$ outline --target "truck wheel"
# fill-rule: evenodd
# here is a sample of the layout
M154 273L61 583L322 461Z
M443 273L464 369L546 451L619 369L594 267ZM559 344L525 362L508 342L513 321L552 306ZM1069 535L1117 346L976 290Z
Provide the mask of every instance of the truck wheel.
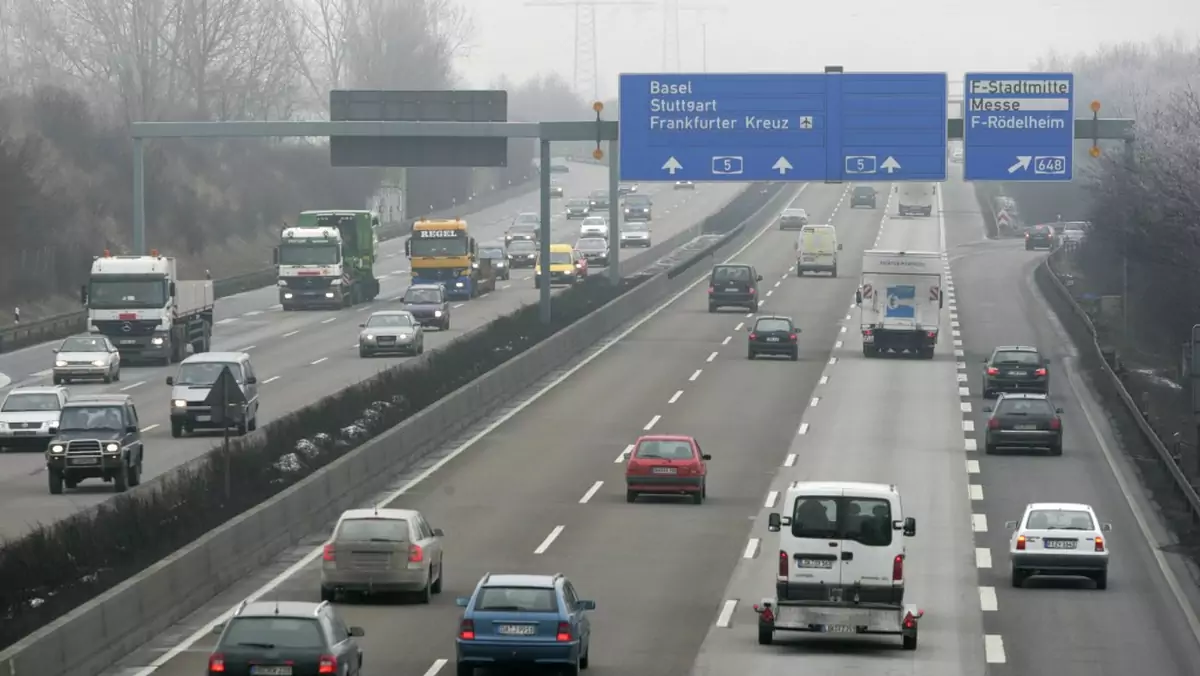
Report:
M63 476L60 471L51 469L47 473L48 479L49 493L55 495L62 494L63 490Z
M935 352L933 348L923 348L920 353L921 359L931 360L935 357Z
M918 641L917 631L914 629L911 633L903 635L902 642L903 649L910 651L916 650Z
M985 443L985 455L991 455L996 453L997 449L995 445L989 443Z
M760 623L758 629L758 645L771 645L773 640L773 631L771 626Z
M121 467L117 469L113 476L114 493L123 493L127 491L129 485L128 481L129 475L129 469L127 463L123 462Z
M182 422L176 421L171 421L171 433L173 438L181 438L183 435L183 426Z
M1050 447L1050 454L1054 456L1061 456L1063 453L1063 449L1060 441L1060 443Z

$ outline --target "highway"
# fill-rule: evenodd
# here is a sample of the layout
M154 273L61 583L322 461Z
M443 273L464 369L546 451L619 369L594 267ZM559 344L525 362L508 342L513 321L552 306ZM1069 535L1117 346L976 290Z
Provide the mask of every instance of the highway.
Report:
M945 184L946 210L977 215L952 221L947 233L959 306L968 396L962 399L972 410L963 416L978 432L968 434L971 460L972 508L976 530L978 580L992 676L1024 676L1037 673L1064 676L1110 676L1133 674L1172 676L1197 673L1200 663L1194 613L1189 619L1176 595L1190 599L1191 608L1199 607L1197 588L1168 546L1173 540L1162 527L1100 405L1093 397L1086 379L1076 370L1076 349L1038 293L1030 274L1045 254L1025 251L1021 240L985 241L972 189L958 180ZM983 451L986 416L980 394L983 363L1000 344L1034 345L1051 360L1051 397L1064 411L1064 455L1059 457L1019 454L984 455ZM1011 588L1006 521L1019 519L1026 504L1040 501L1084 502L1093 506L1101 520L1114 524L1107 541L1111 552L1108 589L1100 592L1087 580L1034 579L1023 589Z
M405 359L401 356L360 360L357 351L359 325L370 311L391 307L408 285L408 264L401 239L381 243L382 293L376 302L339 311L281 312L275 286L248 292L217 301L213 350L242 350L250 352L261 382L260 426ZM37 523L47 523L112 497L111 485L91 480L62 496L49 496L41 453L7 453L0 456L0 537L17 537ZM146 442L146 461L143 477L145 481L208 451L219 433L175 440L170 437L167 402L170 390L164 381L172 368L125 366L120 382L111 384L71 384L72 393L127 392L135 398ZM669 183L646 187L644 192L655 195L654 239L659 242L702 219L730 200L744 185L705 185L694 191L674 191ZM452 329L444 334L431 329L425 340L432 350L449 339L537 299L530 269L514 271L510 282L501 282L496 292L472 301L452 305ZM463 214L478 241L500 240L512 219L522 211L537 211L537 195L532 193L479 212ZM49 384L53 344L44 344L0 356L0 370L17 384ZM586 196L589 191L607 185L607 168L576 163L569 174L555 175L564 188L565 197ZM566 220L562 213L562 201L555 199L552 231L555 242L575 242L580 222ZM623 253L633 255L639 250L627 249Z

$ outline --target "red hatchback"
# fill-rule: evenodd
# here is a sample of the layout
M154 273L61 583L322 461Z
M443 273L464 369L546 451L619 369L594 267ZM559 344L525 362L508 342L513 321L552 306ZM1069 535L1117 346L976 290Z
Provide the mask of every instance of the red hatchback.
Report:
M627 492L627 502L634 503L640 494L670 495L690 495L695 504L701 504L706 496L707 461L712 457L704 454L698 442L693 437L668 435L650 435L639 438L627 462L625 473Z

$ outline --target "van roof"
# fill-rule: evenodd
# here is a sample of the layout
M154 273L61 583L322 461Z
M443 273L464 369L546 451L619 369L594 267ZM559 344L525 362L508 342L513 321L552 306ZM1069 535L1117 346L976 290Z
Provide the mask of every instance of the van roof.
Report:
M828 494L838 492L847 492L852 494L873 495L899 495L897 487L889 484L860 482L825 481L816 481L808 482L796 481L791 484L788 490L789 496L796 494L800 495L813 494Z

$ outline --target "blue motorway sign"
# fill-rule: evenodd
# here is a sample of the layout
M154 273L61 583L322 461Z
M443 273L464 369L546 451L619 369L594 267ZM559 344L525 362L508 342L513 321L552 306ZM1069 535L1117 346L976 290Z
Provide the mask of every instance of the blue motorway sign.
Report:
M944 181L946 176L947 76L943 73L833 73L825 74L624 74L620 76L620 173L622 180L657 181Z
M1018 181L1051 182L1072 180L1074 160L1074 75L1069 73L967 73L964 79L964 179L968 181Z

